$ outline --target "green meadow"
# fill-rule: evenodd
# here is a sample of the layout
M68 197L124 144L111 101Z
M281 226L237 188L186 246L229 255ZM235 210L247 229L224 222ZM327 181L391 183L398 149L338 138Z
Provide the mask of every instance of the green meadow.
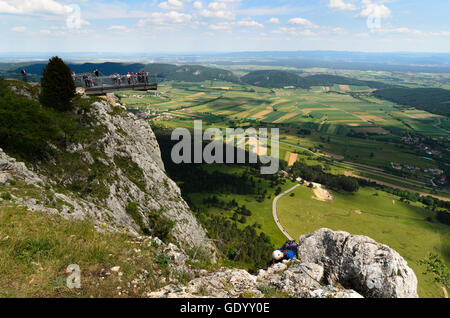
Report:
M353 234L369 236L378 242L388 245L400 253L417 275L419 282L419 296L424 297L443 297L441 287L434 283L431 277L422 274L424 269L418 264L419 260L428 257L429 253L439 254L450 265L450 228L434 219L434 213L427 210L419 204L409 204L400 202L396 196L371 188L362 188L355 194L343 194L332 192L334 198L332 202L324 202L313 199L314 195L311 189L303 186L294 191L295 197L286 196L278 201L278 217L284 228L295 238L312 232L321 228L346 231Z

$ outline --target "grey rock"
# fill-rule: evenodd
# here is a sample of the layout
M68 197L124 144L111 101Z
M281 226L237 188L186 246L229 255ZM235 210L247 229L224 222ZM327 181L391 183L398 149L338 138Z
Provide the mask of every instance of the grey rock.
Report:
M341 231L335 232L329 229L321 229L308 235L300 237L299 257L303 262L314 263L323 266L325 275L328 283L334 285L339 284L347 288L353 289L366 297L383 298L417 298L417 279L412 269L408 267L407 263L396 251L385 245L376 242L372 239L365 236L353 235Z

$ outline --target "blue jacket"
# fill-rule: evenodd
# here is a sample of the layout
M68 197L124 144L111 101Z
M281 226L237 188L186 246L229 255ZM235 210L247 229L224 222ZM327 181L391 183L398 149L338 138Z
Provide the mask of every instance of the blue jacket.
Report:
M292 251L288 250L281 250L280 248L280 251L282 251L284 255L284 258L283 259L287 260L291 260L295 258L296 258L296 253Z

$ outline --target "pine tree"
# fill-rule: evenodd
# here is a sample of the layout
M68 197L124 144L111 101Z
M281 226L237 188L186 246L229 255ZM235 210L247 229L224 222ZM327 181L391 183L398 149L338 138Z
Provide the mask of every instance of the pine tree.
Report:
M71 100L75 95L76 91L70 68L65 64L63 60L56 56L50 59L48 65L44 68L41 80L41 93L39 97L41 104L47 107L54 108L61 111L71 110L73 107Z

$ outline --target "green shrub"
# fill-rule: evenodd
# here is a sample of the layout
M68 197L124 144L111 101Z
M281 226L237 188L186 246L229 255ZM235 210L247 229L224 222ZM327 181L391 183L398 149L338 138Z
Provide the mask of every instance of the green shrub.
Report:
M1 194L1 198L4 200L11 200L12 198L11 194L9 192L5 192Z
M61 111L71 110L74 107L71 101L76 92L75 84L72 77L70 68L63 62L63 60L56 56L50 59L49 62L43 71L43 75L41 79L42 90L39 99L43 106L54 108Z
M115 155L114 157L114 161L117 167L119 167L129 180L135 184L141 191L146 192L146 183L144 174L141 168L133 161L131 157L127 157Z
M150 229L148 234L152 236L158 237L160 239L164 242L168 242L172 239L171 232L175 224L175 222L162 215L164 211L162 208L161 210L154 212L150 212L148 217L149 225Z
M138 204L135 202L130 202L126 207L126 212L135 222L143 231L144 225L141 214L139 213L138 208Z
M158 254L155 260L155 263L160 266L165 267L167 267L171 262L172 261L169 255L161 253L162 254Z

